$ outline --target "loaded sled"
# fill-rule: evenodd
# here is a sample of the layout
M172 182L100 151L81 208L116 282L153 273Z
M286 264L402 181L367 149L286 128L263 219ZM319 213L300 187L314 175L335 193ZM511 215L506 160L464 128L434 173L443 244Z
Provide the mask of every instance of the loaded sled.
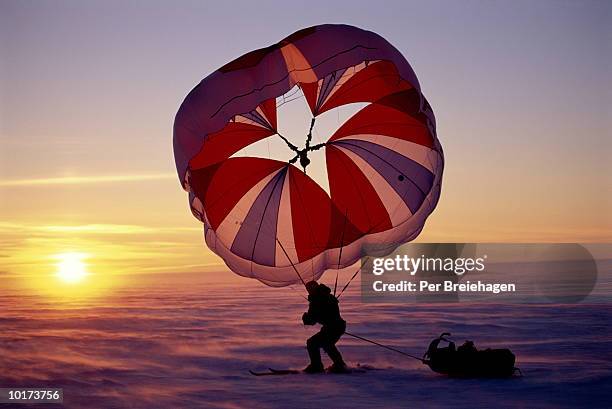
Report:
M510 377L517 371L520 373L519 369L515 367L515 355L508 349L492 349L478 350L472 341L466 341L463 345L456 347L454 342L446 338L451 333L444 333L432 341L423 357L423 363L429 366L433 371L453 377L461 377L465 378L480 377ZM444 347L439 347L442 341L446 342L448 345Z

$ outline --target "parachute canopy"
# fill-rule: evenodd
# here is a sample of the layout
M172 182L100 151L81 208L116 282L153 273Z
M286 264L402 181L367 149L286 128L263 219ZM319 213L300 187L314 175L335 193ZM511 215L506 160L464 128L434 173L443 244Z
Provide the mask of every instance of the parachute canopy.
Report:
M390 44L377 34L347 25L321 25L300 30L274 45L248 53L225 65L204 79L188 94L177 113L174 125L174 151L177 170L183 187L188 192L191 211L204 225L206 244L237 274L258 279L270 286L282 286L318 278L328 269L346 267L356 262L369 244L394 246L415 239L438 202L443 166L443 152L436 135L434 113L422 93L414 72L403 56ZM313 118L305 149L298 149L277 132L277 99L296 86L301 88ZM354 102L366 104L322 144L310 145L312 126L320 114ZM233 156L242 149L261 140L280 136L296 154L290 161L282 161L259 157ZM324 149L329 186L329 193L306 174L309 151ZM299 160L303 170L294 165Z

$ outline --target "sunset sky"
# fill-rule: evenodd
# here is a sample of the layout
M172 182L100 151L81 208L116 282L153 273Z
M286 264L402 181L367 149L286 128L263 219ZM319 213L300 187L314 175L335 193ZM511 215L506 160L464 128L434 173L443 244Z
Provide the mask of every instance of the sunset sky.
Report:
M4 1L0 2L0 272L7 276L43 276L55 273L59 264L80 258L100 277L118 273L221 271L222 262L203 245L201 224L192 216L176 175L172 147L172 126L175 113L186 94L205 76L247 51L271 45L300 28L323 23L346 23L377 32L398 48L412 65L435 112L446 162L441 200L418 240L433 242L612 242L612 145L610 131L612 124L612 8L607 2L498 2L492 1L380 2L370 1L147 2Z

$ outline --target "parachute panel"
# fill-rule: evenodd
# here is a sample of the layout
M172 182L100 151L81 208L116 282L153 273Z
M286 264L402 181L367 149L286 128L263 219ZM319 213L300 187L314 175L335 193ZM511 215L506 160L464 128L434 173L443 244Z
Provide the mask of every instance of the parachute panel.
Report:
M391 227L391 221L383 203L375 189L357 165L340 149L331 145L326 148L326 158L331 197L335 206L346 214L352 226L356 227L356 231L345 232L345 244L349 243L366 234L382 231Z

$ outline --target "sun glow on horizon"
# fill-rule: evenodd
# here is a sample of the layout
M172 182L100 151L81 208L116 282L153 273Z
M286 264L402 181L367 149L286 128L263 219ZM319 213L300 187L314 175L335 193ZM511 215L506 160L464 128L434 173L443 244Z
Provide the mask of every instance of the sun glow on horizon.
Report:
M55 257L58 259L56 276L65 283L74 284L80 282L88 276L87 265L83 260L89 256L84 253L74 252L60 253Z

